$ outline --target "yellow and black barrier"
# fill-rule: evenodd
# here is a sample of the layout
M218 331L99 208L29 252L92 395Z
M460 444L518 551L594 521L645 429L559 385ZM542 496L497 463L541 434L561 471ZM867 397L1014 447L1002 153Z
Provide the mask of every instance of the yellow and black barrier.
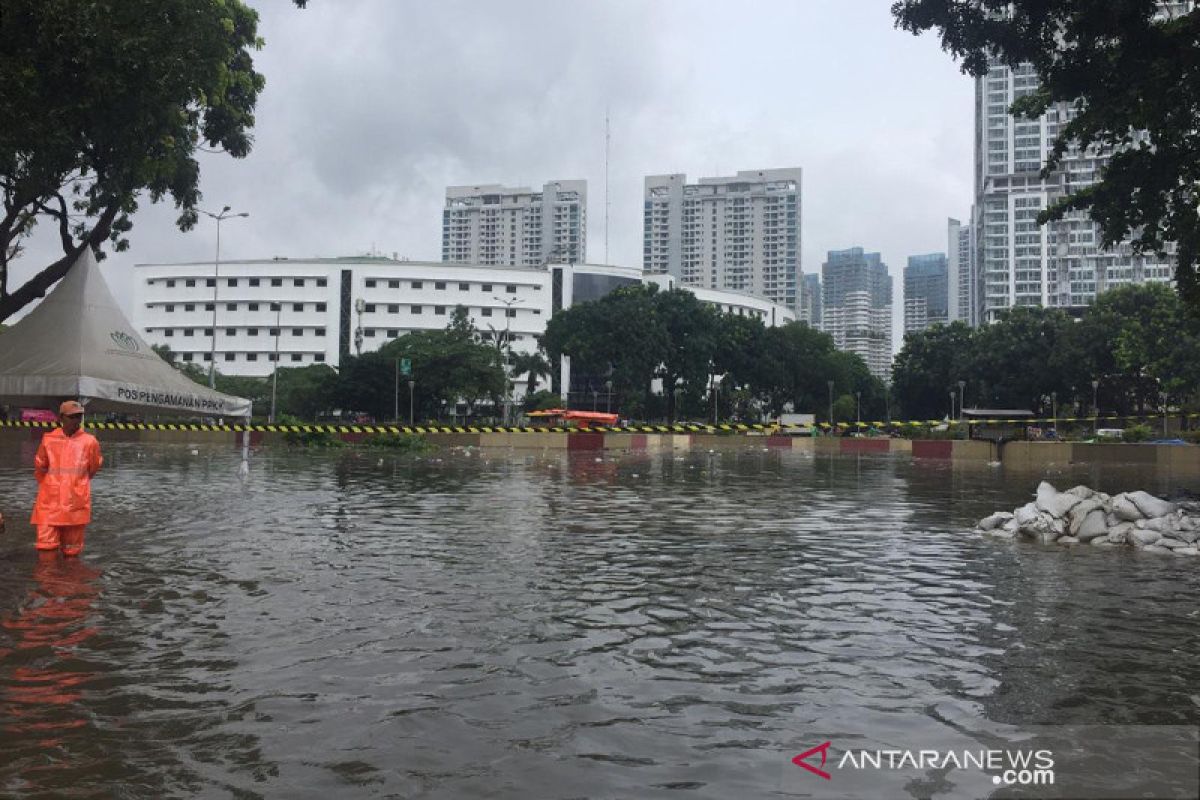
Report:
M586 428L555 426L478 426L359 424L236 424L108 422L87 420L86 427L93 430L197 432L314 433L376 435L394 434L475 433L669 433L768 434L780 431L780 426L775 424L720 423L712 424L679 423L673 424L633 424L622 426L593 426ZM874 429L900 433L910 430L967 425L1051 425L1073 423L1099 427L1099 423L1139 421L1158 422L1162 414L1088 417L1067 417L1030 419L944 420L920 420L840 422L833 426L826 422L815 424L820 431L829 432L831 427L839 431ZM0 427L35 428L54 428L57 422L43 422L7 420L0 422ZM1199 419L1200 413L1168 415L1173 419Z

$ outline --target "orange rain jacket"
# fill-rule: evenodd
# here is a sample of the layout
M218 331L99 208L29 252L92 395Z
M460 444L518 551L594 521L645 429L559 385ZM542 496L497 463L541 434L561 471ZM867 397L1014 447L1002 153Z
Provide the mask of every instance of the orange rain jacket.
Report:
M81 429L69 437L59 428L44 435L35 458L35 475L40 485L31 520L33 524L60 526L84 525L91 521L91 479L103 463L98 440Z

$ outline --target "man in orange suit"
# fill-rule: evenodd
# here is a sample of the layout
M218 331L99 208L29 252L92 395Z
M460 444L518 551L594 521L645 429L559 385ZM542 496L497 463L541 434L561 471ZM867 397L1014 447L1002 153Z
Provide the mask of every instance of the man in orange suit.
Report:
M60 550L66 556L78 556L83 549L86 524L91 521L91 479L104 463L96 437L81 430L84 408L80 403L70 399L59 407L60 427L44 435L35 458L35 475L40 486L30 522L37 527L36 549L49 551Z

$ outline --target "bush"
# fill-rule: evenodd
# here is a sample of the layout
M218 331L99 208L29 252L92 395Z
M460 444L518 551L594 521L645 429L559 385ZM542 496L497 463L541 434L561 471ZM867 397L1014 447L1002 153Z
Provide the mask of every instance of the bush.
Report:
M1148 425L1139 423L1125 428L1122 438L1125 443L1132 443L1144 442L1154 437L1154 430Z
M293 446L312 447L328 447L332 448L343 447L347 445L337 434L325 431L297 432L288 431L284 434L286 443Z
M388 433L368 437L363 443L370 447L385 448L411 452L424 452L433 449L424 436L418 434Z

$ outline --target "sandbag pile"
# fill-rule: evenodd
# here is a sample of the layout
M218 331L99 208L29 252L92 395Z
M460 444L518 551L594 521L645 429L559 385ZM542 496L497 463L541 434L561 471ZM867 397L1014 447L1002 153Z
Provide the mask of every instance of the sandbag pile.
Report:
M998 512L981 520L977 527L978 532L1002 539L1030 539L1044 544L1083 545L1102 547L1131 546L1145 552L1200 557L1200 504L1168 502L1143 491L1128 492L1110 496L1081 485L1061 493L1044 480L1038 487L1036 499L1012 512Z

